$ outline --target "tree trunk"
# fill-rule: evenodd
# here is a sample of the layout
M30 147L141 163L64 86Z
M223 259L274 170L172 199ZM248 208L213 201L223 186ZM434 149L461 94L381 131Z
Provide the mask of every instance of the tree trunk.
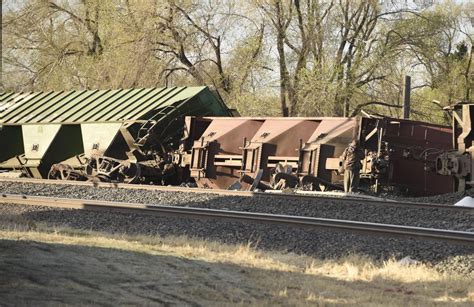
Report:
M286 102L286 98L288 90L287 86L288 76L288 72L286 67L286 63L284 47L284 38L282 34L278 32L277 41L277 48L279 57L280 79L280 100L282 116L287 118L289 115L289 111Z
M285 23L281 6L281 2L276 2L275 5L277 16L276 26L277 36L277 50L279 59L280 81L280 100L282 115L284 117L289 117L289 111L286 103L287 95L289 92L289 73L287 69L284 45L285 35L286 30Z

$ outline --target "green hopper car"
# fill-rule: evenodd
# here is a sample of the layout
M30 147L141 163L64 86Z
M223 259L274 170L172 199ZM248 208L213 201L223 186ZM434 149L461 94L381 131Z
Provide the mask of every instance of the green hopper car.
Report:
M161 180L172 177L170 153L179 146L185 116L232 116L232 111L227 108L218 95L206 87L171 87L106 90L55 91L23 93L0 93L0 171L0 175L85 180L91 177L98 177L102 180L136 182L144 179L151 180Z

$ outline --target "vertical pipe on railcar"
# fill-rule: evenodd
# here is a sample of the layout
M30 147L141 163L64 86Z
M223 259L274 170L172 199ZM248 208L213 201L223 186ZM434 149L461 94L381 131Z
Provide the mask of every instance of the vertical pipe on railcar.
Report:
M376 125L378 129L377 132L378 136L377 141L377 153L376 155L377 159L380 159L381 155L381 151L383 138L383 122L380 121L382 120L377 119L377 123ZM379 180L378 175L375 181L375 193L378 193L379 191Z
M411 86L411 77L407 75L405 76L404 85L404 89L403 96L404 100L403 109L403 119L409 119L410 111L410 102L411 96L410 98Z
M246 164L247 158L246 150L245 149L247 145L247 139L245 136L243 140L242 152L242 156L241 171L242 171L241 176L242 176L246 168Z

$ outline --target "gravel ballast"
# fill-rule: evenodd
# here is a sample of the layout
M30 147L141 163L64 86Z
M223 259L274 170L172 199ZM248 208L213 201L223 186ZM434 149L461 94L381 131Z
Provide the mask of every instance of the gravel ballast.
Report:
M287 226L264 225L213 220L199 220L131 214L94 212L89 211L12 205L1 205L0 210L0 219L17 221L18 217L25 224L34 229L38 223L53 226L65 226L82 230L90 230L116 234L149 235L184 235L234 244L252 242L260 248L268 250L285 250L291 252L306 254L321 258L341 257L353 253L366 255L372 259L379 261L393 257L400 259L407 256L420 261L434 265L439 271L473 274L474 264L474 247L439 242L402 238L390 238L321 230L298 229ZM381 205L369 203L364 200L344 201L317 198L294 199L270 197L247 197L225 196L208 193L194 193L111 188L67 185L0 182L0 189L2 193L129 202L143 203L154 205L168 205L293 215L340 219L468 231L474 231L473 211L458 211L440 208L431 209L398 205Z
M142 203L153 205L167 205L232 210L239 211L256 212L350 220L357 221L403 225L432 228L467 231L474 231L474 211L459 211L437 208L432 209L416 207L409 207L405 205L384 205L369 203L364 200L340 201L336 198L332 199L311 198L299 199L294 199L270 197L248 197L226 196L208 193L193 193L112 188L65 185L0 182L0 189L1 193L87 199Z
M454 272L472 276L474 267L474 247L440 242L402 238L392 238L354 234L342 232L300 229L287 226L263 225L250 223L232 222L225 222L217 220L204 220L153 216L140 214L111 213L33 206L11 205L1 205L0 210L0 225L11 225L16 223L34 230L40 225L47 225L53 227L67 227L79 230L90 230L114 234L176 236L184 235L232 244L246 244L250 242L258 248L269 250L278 250L305 254L324 259L341 257L353 254L365 255L376 261L381 261L394 257L398 259L409 256L413 259L435 266L439 270L445 272Z

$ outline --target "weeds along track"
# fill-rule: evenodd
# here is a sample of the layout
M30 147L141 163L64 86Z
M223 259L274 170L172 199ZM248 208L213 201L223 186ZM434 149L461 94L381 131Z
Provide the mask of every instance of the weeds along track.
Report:
M474 209L468 208L427 204L387 201L371 198L354 198L328 197L287 194L253 193L249 192L204 190L200 189L136 185L93 184L85 182L69 182L34 180L18 180L12 181L0 180L0 189L1 193L18 194L66 198L78 198L92 200L102 200L139 203L156 206L168 206L189 207L275 214L335 219L430 228L465 231L472 231L474 227Z

